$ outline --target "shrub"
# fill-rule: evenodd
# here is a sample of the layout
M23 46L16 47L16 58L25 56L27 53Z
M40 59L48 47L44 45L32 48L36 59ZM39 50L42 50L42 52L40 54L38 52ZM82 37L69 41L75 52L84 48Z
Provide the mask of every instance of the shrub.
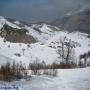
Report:
M10 48L10 45L8 45L8 48Z
M28 43L27 48L30 48L30 45Z
M20 53L16 53L13 55L20 57L21 57L21 54Z
M78 64L78 65L80 68L84 68L85 67L83 62L80 60Z
M1 65L0 70L0 80L9 81L15 80L16 79L20 79L24 77L22 76L24 76L26 71L25 70L25 69L22 64L23 63L16 64L14 61L12 64L9 62L8 61L5 65Z
M48 69L44 70L43 74L53 76L57 76L57 69Z
M87 64L87 66L90 66L90 60Z
M35 62L29 64L29 68L32 70L32 74L37 75L39 74L39 70L41 69L41 65L38 60L33 61Z

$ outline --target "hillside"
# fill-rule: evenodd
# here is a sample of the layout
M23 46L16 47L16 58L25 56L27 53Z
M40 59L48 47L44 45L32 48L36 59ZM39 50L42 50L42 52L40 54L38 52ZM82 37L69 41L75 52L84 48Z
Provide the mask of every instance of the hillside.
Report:
M67 15L64 17L60 19L58 19L52 22L51 24L59 27L63 29L63 30L67 30L72 32L73 31L77 31L90 34L90 24L89 26L90 22L90 9L87 9L79 11L77 13L69 15Z
M49 64L55 62L59 62L61 60L58 53L57 52L60 46L61 45L60 40L66 37L66 41L71 40L71 43L76 45L73 48L75 52L74 53L76 60L75 58L75 62L79 60L79 57L80 55L88 52L90 48L90 38L88 38L88 34L79 32L71 32L71 33L67 31L61 31L58 27L50 26L52 25L42 24L31 24L30 26L26 25L24 25L20 26L21 22L17 21L14 21L13 23L9 21L3 17L0 17L0 53L1 59L0 64L4 63L8 61L12 61L11 62L15 60L15 61L19 62L21 61L27 65L31 62L32 62L37 59L41 62L44 61Z

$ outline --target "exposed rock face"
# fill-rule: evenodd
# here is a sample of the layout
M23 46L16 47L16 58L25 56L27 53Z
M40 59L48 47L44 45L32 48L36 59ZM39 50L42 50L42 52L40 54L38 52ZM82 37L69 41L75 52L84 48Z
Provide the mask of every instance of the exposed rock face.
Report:
M7 41L13 42L16 43L34 43L37 41L31 36L26 34L28 31L24 29L20 29L14 28L11 27L6 24L5 24L1 30L0 33L1 38L2 37Z

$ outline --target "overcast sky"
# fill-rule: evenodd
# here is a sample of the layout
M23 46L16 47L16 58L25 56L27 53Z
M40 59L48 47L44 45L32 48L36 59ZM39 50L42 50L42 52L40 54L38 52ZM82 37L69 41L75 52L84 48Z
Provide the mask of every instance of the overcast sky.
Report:
M0 0L0 15L3 16L16 19L23 21L30 22L34 22L47 21L51 21L55 20L55 19L60 17L72 10L73 12L73 10L77 10L79 8L83 5L89 2L87 1L90 1L90 0Z

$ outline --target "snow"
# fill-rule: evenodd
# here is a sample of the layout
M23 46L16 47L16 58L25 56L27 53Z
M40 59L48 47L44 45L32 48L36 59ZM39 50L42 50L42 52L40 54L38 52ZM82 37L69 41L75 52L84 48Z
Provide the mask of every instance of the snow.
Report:
M49 64L57 60L58 56L57 51L57 46L58 46L61 44L56 42L58 42L65 37L67 37L67 40L71 39L73 41L76 43L77 43L77 47L74 49L76 54L77 59L79 59L79 55L86 53L90 48L90 39L86 37L88 36L88 35L84 33L76 32L69 33L66 31L54 31L54 30L50 28L50 26L46 24L41 24L43 25L32 25L31 27L26 25L23 27L29 31L29 33L27 33L27 34L32 36L38 40L39 42L34 44L30 44L30 48L27 47L28 44L23 44L22 42L20 47L20 43L13 43L7 42L3 42L3 38L0 37L0 55L2 58L2 60L7 61L7 58L11 59L9 60L21 61L26 64L27 64L32 61L37 59L37 57L40 61L44 61ZM0 29L5 23L14 28L16 28L20 29L22 27L19 27L19 26L12 23L6 20L5 18L1 17L0 18ZM15 56L15 53L20 53L21 55L21 57ZM34 28L40 29L41 33L35 30ZM25 49L24 56L22 50L22 49L24 48ZM52 48L48 46L52 46L56 48ZM14 22L16 23L20 22L18 21ZM10 45L10 47L7 46Z
M5 23L5 19L4 18L0 16L0 30L2 28Z
M55 31L54 31L53 30L47 27L47 25L46 24L43 24L42 26L35 26L34 25L31 27L25 25L25 27L23 27L29 31L29 33L26 34L30 35L36 38L39 42L45 43L46 41L49 40L50 38L54 36ZM39 29L41 31L39 32L33 29L34 28L38 27L37 29ZM41 33L40 33L41 32Z
M78 59L80 55L86 53L90 50L90 45L89 47L90 43L90 38L86 38L88 37L88 34L77 32L68 33L67 31L62 32L64 31L62 31L58 31L60 32L56 32L55 36L47 41L48 44L52 46L55 46L56 47L60 45L60 43L56 43L61 41L59 40L61 40L65 37L68 39L66 40L72 39L70 40L77 44L75 50L74 48L76 55L77 59ZM53 42L53 43L52 44L52 42Z
M6 19L6 24L7 24L12 27L14 28L21 29L20 27L10 22L9 23Z
M13 61L14 60L19 62L21 61L27 65L28 65L30 61L31 62L37 59L41 61L45 61L48 65L49 64L53 62L58 61L59 54L58 56L57 52L57 48L58 50L57 46L60 46L60 39L64 39L62 38L66 37L68 41L70 38L73 42L77 44L75 48L74 47L76 57L78 61L80 55L86 53L90 50L90 38L86 38L88 37L88 34L78 32L74 32L70 33L67 31L62 31L58 30L58 29L57 27L57 31L49 27L53 27L51 26L46 24L36 25L38 24L34 24L31 26L24 25L24 27L22 27L29 31L27 34L33 36L35 39L39 41L39 42L32 44L31 43L29 48L28 49L28 44L20 43L4 42L3 43L3 38L0 37L0 53L1 59L0 63L1 65L4 61L4 63L9 60L9 61ZM3 17L0 17L0 28L2 28L5 23L14 28L22 29L20 28L23 28L19 26L8 21ZM18 53L21 54L21 57L19 57L14 54ZM24 48L25 49L24 56L22 50L22 49ZM36 28L40 30L40 32L39 32L33 28ZM17 23L21 23L18 21L14 22ZM10 45L10 47L7 46ZM50 47L51 46L53 47Z
M12 27L15 28L22 29L20 27L6 20L4 17L0 16L0 30L2 28L4 24L7 24Z
M0 64L4 64L9 61L10 62L14 61L18 62L22 61L23 65L26 66L24 65L28 66L29 64L30 63L37 59L39 60L39 62L45 61L48 64L50 64L58 60L59 55L57 53L57 46L60 46L60 39L64 40L63 39L65 36L67 41L70 39L76 44L77 44L75 48L74 47L75 53L77 60L79 59L79 55L86 53L90 50L90 38L88 38L88 34L78 32L74 32L70 33L66 31L55 31L52 29L51 29L49 25L45 24L38 25L34 24L32 26L27 26L26 24L23 28L27 29L29 31L27 34L32 36L39 41L39 42L32 44L17 43L7 42L9 41L4 42L4 39L0 37ZM33 75L30 81L28 81L24 79L22 79L18 81L9 82L9 83L4 82L0 81L0 90L1 90L1 87L7 87L9 86L13 88L13 84L14 85L19 88L17 89L20 90L90 90L90 67L86 67L88 68L66 69L59 69L58 71L58 75L57 77L47 76L46 75L36 76ZM21 27L17 25L21 22L17 21L13 23L16 23L14 24L6 20L5 18L1 17L0 18L0 29L2 28L5 23L14 28L22 29L21 28ZM19 53L21 55L20 57L15 55L17 53ZM40 30L40 32L39 32L33 28L36 28ZM23 53L22 49L25 49L24 54ZM90 59L90 58L88 58L88 62ZM30 45L30 47L27 46ZM51 46L53 47L50 47Z
M74 69L59 69L58 72L58 76L56 77L48 76L44 75L38 76L33 75L30 81L27 81L23 79L22 80L10 82L7 84L2 85L0 81L0 86L16 86L20 88L22 89L20 90L90 90L90 76L89 78L90 74L90 67L86 67L88 68Z
M55 50L45 45L41 45L37 43L33 45L34 44L30 45L30 48L27 47L27 44L22 44L24 43L20 44L19 43L15 44L17 43L12 43L8 42L4 43L2 38L0 38L0 41L3 43L0 43L0 54L2 57L2 61L0 62L3 62L3 60L6 61L8 61L4 59L8 59L4 57L7 57L11 59L9 60L14 60L20 62L21 61L27 65L31 62L37 59L37 58L41 61L39 62L44 61L49 64L54 61L57 57L58 56ZM21 57L15 56L15 53L20 53L21 55ZM24 56L22 50L24 48L25 49ZM7 46L10 45L10 47Z
M89 90L90 88L89 83L90 85L90 77L89 79L90 72L90 68L85 68L81 69L73 69L75 70L71 69L63 70L65 69L61 70L59 70L59 74L60 78L64 78L62 80L65 85L65 86L67 89L68 90L68 89L71 90Z
M18 21L13 22L17 25L18 25L22 24Z

